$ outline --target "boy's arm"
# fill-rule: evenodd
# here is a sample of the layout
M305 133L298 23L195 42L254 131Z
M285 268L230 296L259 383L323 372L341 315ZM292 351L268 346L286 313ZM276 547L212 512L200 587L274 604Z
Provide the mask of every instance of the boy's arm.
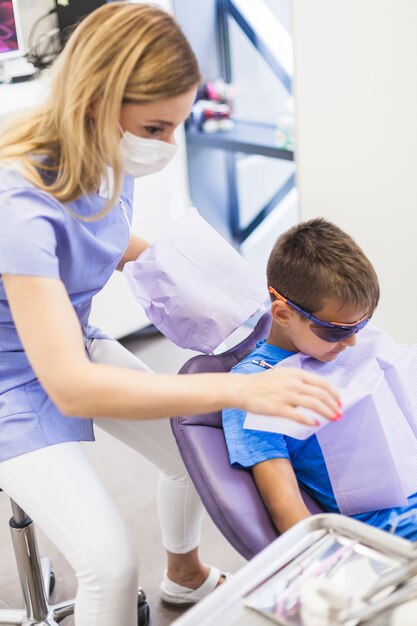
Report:
M130 261L135 261L149 245L149 242L133 234L132 233L129 243L128 247L125 252L116 269L120 271L123 271L125 264Z
M290 462L287 458L275 458L254 465L252 469L255 482L262 498L280 534L302 519L311 516L302 498L294 471Z

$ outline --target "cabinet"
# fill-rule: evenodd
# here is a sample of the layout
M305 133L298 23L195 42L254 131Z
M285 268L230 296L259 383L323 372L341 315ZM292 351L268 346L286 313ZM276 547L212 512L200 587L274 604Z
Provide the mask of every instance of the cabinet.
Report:
M220 75L226 82L234 84L236 91L233 116L237 124L232 131L206 134L191 126L186 132L189 161L190 190L193 202L208 221L241 252L254 268L263 274L267 256L278 235L298 220L298 209L293 152L279 147L275 122L283 111L283 103L292 90L292 38L279 22L276 12L277 4L288 5L284 0L273 0L273 11L264 0L219 0L211 3L211 12L206 4L200 24L205 24L195 36L192 27L192 17L177 11L183 27L196 52L204 77L214 78ZM210 39L215 42L216 64L213 60L213 47L203 46ZM180 9L185 0L177 0L174 5Z
M247 225L242 226L237 177L237 170L236 153L241 153L247 155L257 155L292 162L294 158L293 152L278 147L275 137L276 131L275 127L271 125L254 123L242 121L237 121L234 129L224 133L220 132L208 134L194 129L188 129L186 135L188 145L203 149L217 148L227 152L227 167L230 207L230 224L233 241L239 246L244 243L251 234L261 225L264 220L295 187L295 175L291 173L282 185Z

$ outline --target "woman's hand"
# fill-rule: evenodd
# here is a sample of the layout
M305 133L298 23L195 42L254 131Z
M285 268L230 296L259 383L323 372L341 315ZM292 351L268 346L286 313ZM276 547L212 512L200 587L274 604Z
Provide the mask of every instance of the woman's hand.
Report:
M289 418L307 425L317 425L316 420L303 414L302 408L308 409L328 419L335 420L340 418L340 400L337 391L322 377L300 369L282 367L255 375L241 375L240 397L235 405L251 412L256 413Z

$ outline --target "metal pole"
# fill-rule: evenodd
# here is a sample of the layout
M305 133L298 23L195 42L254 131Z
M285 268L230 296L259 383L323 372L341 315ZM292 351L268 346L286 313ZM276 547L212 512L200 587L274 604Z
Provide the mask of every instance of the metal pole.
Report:
M41 622L47 618L49 611L43 581L39 555L38 553L33 522L19 506L12 499L13 516L9 522L17 565L28 618L29 620Z

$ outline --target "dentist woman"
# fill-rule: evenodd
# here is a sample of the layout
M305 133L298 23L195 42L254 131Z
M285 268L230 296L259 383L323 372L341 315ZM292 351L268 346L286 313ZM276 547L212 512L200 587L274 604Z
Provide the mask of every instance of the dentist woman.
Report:
M222 582L222 575L216 568L203 565L198 558L202 505L182 465L169 425L168 416L233 407L305 421L296 407L309 407L330 419L338 413L337 394L319 377L286 368L249 377L229 374L159 375L151 372L136 357L88 323L92 297L101 290L113 272L140 255L147 243L130 232L134 178L159 170L175 155L174 129L189 116L200 77L194 54L176 22L166 13L150 5L116 2L103 6L80 23L54 66L50 96L39 108L9 124L0 137L0 486L27 511L70 562L79 580L74 623L78 626L136 626L137 567L127 528L84 453L80 441L93 441L93 421L162 469L158 490L158 507L168 565L160 589L161 598L177 604L195 602ZM99 195L102 181L106 181L110 198Z

